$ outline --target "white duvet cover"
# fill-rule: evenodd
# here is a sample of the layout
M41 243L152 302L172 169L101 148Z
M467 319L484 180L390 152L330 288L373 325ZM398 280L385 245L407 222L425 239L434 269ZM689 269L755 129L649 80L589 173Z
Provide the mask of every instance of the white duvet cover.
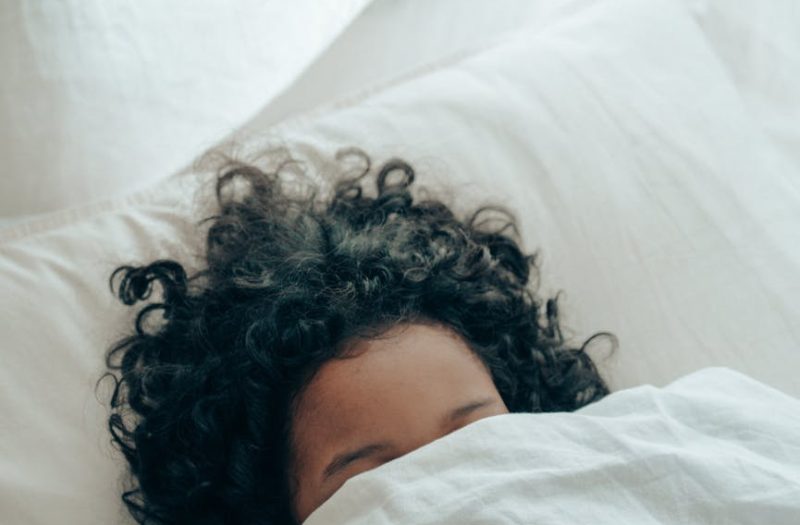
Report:
M618 392L575 413L511 414L482 419L389 463L351 478L305 521L305 525L476 524L598 525L717 524L794 525L800 522L800 401L728 368L708 368L682 378L662 389L646 385Z

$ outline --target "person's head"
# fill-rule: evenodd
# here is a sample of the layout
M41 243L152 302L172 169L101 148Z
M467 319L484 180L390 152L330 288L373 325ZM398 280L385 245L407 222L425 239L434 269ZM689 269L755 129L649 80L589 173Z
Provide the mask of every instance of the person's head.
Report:
M362 181L372 173L367 155L354 151L366 163L360 176L339 178L328 195L291 193L281 179L282 167L270 172L234 161L222 169L216 185L220 213L209 219L205 267L190 277L176 260L159 260L143 266L121 266L110 278L122 274L117 293L128 306L149 297L154 281L161 285L162 299L146 306L137 317L134 333L109 348L106 362L116 380L109 422L113 440L129 461L133 485L122 497L139 523L300 523L352 476L403 455L480 418L511 412L573 411L604 396L609 390L584 348L567 347L560 330L555 299L539 300L532 285L536 256L524 252L515 236L514 215L498 207L485 207L461 218L439 199L416 200L410 190L416 174L406 162L393 158L377 170L375 195L366 195ZM160 311L164 321L156 328L146 328L148 315ZM506 220L498 226L486 217L499 212ZM232 189L243 181L248 190L242 195Z
M380 337L355 341L349 345L344 358L327 361L306 388L295 408L291 439L294 448L292 489L297 517L302 521L352 476L403 455L478 419L509 412L491 377L491 373L460 336L445 326L418 322L396 326Z

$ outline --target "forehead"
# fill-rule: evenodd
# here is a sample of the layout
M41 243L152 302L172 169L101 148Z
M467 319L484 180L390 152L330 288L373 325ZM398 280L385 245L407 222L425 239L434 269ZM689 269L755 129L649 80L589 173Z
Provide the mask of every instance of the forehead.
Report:
M330 360L323 365L302 394L297 405L296 418L308 427L324 427L329 442L362 432L373 423L387 424L384 420L390 416L395 420L421 415L420 411L445 408L453 401L494 388L489 372L460 336L453 331L442 326L422 324L396 326L376 339L354 341L348 349L347 358Z

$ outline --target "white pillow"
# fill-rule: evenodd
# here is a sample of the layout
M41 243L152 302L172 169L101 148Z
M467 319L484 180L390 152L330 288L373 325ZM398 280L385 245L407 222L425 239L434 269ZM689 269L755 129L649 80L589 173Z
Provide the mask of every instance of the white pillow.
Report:
M800 195L796 188L798 174L782 160L742 106L738 93L685 10L671 1L599 0L553 4L534 26L483 52L413 74L405 82L375 88L292 120L248 142L253 149L265 138L285 142L316 173L341 146L360 145L378 162L396 154L416 164L420 186L458 186L458 207L500 200L518 211L528 250L541 249L542 295L565 290L560 302L562 322L577 343L599 330L610 330L621 339L617 354L600 366L614 389L645 383L662 385L690 371L713 365L726 365L797 396L800 391L800 303ZM117 478L125 465L111 447L105 425L106 411L92 392L108 344L130 331L133 313L114 300L107 287L107 277L116 265L170 257L195 265L203 245L203 230L195 225L211 209L192 202L198 184L211 180L181 173L133 195L55 214L0 233L0 333L4 334L0 378L0 507L9 523L104 523L125 521Z
M330 102L343 96L361 91L364 85L396 81L400 77L423 66L450 59L457 54L470 54L480 47L487 47L504 34L537 20L541 11L547 9L553 0L439 0L424 2L383 0L371 3L324 54L303 73L292 86L273 101L259 116L261 124L275 124L292 115ZM409 38L409 31L413 31L413 38ZM457 23L453 22L457 12Z
M0 120L4 127L0 149L3 161L0 182L0 219L49 211L125 193L183 168L193 157L259 111L289 86L331 43L371 0L257 0L169 2L142 0L135 2L88 2L80 0L37 2L11 0L4 2L0 26L0 62L3 72L3 88L0 92Z
M732 80L738 87L745 105L780 151L800 168L800 101L800 31L800 12L796 0L771 0L767 2L731 2L727 0L684 0Z

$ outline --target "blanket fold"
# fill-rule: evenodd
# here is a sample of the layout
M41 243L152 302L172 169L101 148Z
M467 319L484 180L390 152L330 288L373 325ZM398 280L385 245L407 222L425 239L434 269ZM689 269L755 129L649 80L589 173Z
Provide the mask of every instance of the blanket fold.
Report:
M728 368L707 368L679 379L662 389L646 385L613 393L602 400L573 413L509 414L479 420L389 463L351 478L305 521L306 525L331 524L537 524L750 524L791 525L800 523L800 401Z

